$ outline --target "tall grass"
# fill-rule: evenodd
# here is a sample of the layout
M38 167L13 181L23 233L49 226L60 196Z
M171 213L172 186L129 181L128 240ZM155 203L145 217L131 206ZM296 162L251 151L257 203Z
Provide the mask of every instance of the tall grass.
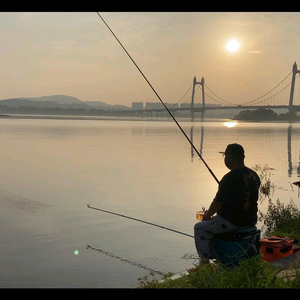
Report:
M281 277L277 276L278 270L267 262L261 259L261 254L244 260L243 259L237 267L229 268L220 264L211 264L199 265L196 271L177 279L171 280L171 274L165 275L160 282L156 279L149 280L147 277L140 279L140 285L144 288L227 288L279 288L300 288L300 272L296 270L296 274L293 278L287 277L289 276Z

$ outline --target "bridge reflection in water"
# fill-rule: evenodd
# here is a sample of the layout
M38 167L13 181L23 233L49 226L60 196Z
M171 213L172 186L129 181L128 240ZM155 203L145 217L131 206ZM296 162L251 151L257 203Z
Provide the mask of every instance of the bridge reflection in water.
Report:
M292 152L292 142L293 132L292 131L293 125L290 125L287 130L286 132L287 138L287 159L288 167L287 172L289 177L292 177L293 172L297 173L297 177L300 177L300 150ZM204 125L201 124L200 129L200 143L199 152L202 157L202 155L204 147ZM196 126L191 126L190 131L190 138L193 144L194 144L194 127ZM224 126L231 128L231 127L235 127L238 123L232 124L234 122L229 122L225 125L225 121ZM191 158L193 162L194 156L194 151L192 147L191 148ZM298 139L295 135L294 140L295 144ZM294 150L297 150L297 145L294 145ZM298 162L295 164L293 164L293 159ZM274 148L274 152L275 151L279 150L276 148ZM299 134L298 130L294 133ZM293 156L294 153L294 158Z

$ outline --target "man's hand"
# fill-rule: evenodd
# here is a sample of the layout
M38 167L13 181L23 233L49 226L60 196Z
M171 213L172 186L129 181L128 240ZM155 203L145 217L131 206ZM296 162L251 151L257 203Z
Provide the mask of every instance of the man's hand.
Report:
M207 212L207 210L203 216L202 222L203 221L207 221L212 219L212 215L211 217Z
M212 216L220 210L222 206L222 203L218 202L214 200L213 200L209 208L205 213L203 216L203 221L207 221L212 219Z

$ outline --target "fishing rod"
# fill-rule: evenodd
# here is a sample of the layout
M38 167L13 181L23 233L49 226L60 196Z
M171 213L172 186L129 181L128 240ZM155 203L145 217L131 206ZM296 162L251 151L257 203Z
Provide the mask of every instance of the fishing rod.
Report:
M143 77L150 87L162 104L174 121L183 134L190 144L202 161L207 168L210 173L219 185L219 181L213 172L203 158L192 142L179 124L173 115L163 101L156 91L147 78L144 74L131 56L125 48L121 42L109 26L105 21L101 15L97 12L98 15L103 22L118 42L125 52L130 59Z
M133 220L135 221L144 223L150 225L154 226L167 230L183 235L193 238L194 238L194 236L178 231L170 228L153 223L139 219L124 215L120 214L110 211L94 207L90 206L90 204L87 204L87 206L88 208L96 210L107 213L122 217Z

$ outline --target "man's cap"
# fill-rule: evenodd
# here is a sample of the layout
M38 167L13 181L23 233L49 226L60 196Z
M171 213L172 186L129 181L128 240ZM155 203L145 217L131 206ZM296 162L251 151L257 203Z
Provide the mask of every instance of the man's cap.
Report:
M225 152L218 152L224 154L226 154L224 155L230 154L234 156L235 158L240 159L244 158L245 157L244 153L244 149L243 148L240 144L235 143L233 144L229 144L226 149Z

